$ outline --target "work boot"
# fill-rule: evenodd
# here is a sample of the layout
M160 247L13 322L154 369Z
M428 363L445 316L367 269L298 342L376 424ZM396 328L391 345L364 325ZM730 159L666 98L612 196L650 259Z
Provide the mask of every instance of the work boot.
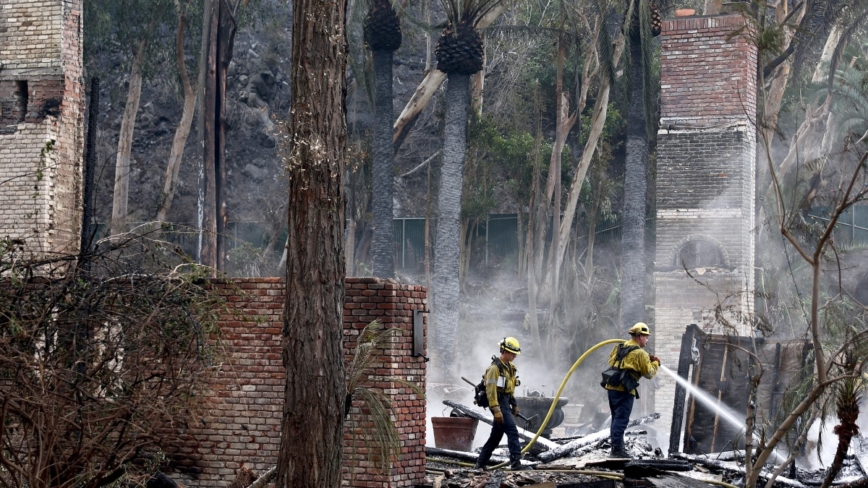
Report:
M510 469L514 471L522 470L524 469L521 464L521 455L510 455L510 460L509 469Z
M627 459L631 459L631 455L625 450L623 446L613 446L609 457L612 458Z
M475 470L485 470L488 463L488 459L482 459L482 457L478 457L476 462L473 468Z

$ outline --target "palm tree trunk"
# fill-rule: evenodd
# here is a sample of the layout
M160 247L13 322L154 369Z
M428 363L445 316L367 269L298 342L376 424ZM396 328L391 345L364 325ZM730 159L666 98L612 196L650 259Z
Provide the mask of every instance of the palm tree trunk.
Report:
M373 175L372 210L373 236L372 247L374 276L382 278L394 277L394 257L395 247L393 225L393 190L392 113L392 68L393 50L377 50L372 52L376 84L375 116L373 140Z
M138 41L133 59L130 73L128 94L119 134L118 149L116 160L115 177L113 195L111 234L116 235L127 231L126 222L128 211L128 202L131 150L135 126L135 121L140 102L142 86L142 71L148 36L147 35Z
M626 162L622 224L621 254L622 269L621 324L625 329L634 323L645 319L645 297L644 293L645 273L645 215L647 155L647 134L645 122L642 49L640 39L629 39L631 55L631 97L628 112L627 127Z
M438 218L435 242L435 263L433 285L433 298L435 322L432 328L432 347L441 363L439 369L446 377L450 377L454 358L454 347L460 316L459 268L461 211L461 199L463 183L463 171L465 159L467 121L469 105L469 75L452 73L449 78L445 100L446 106L443 153L438 200Z

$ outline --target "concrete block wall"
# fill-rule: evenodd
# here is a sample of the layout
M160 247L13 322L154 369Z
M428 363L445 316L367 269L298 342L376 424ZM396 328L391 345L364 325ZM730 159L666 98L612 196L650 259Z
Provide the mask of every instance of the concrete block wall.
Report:
M688 324L697 323L707 332L750 335L750 329L736 319L738 315L753 313L754 249L754 212L756 135L754 125L757 96L756 81L757 52L746 31L746 21L739 13L670 19L662 22L661 114L657 153L657 222L655 268L655 329L653 349L666 366L676 369L682 336ZM662 414L657 429L669 434L676 382L661 374L654 396L654 410ZM706 249L718 259L709 259L707 264L695 264L689 276L682 263L682 251L690 246ZM735 327L726 331L721 316ZM668 439L660 439L666 451Z
M0 190L5 207L0 216L0 238L20 239L33 251L43 253L77 251L80 222L84 86L82 82L82 0L0 0L0 180L10 182Z
M282 357L281 335L286 282L278 278L252 278L210 283L216 291L226 296L230 312L220 317L222 363L208 390L200 420L184 427L175 426L174 447L170 452L172 476L190 487L224 487L230 485L242 463L259 475L276 464L279 446L285 379ZM369 451L361 441L370 431L363 405L355 400L345 427L344 468L344 486L361 487L411 487L425 477L425 401L392 379L399 378L425 388L426 366L424 357L412 357L413 310L426 310L426 293L425 287L399 284L393 281L364 278L347 278L346 283L346 303L344 311L344 350L347 361L351 359L362 329L375 318L396 331L393 340L381 346L368 385L386 392L392 406L393 420L402 441L401 450L382 473L377 459L368 459ZM257 321L241 320L240 316L259 317Z

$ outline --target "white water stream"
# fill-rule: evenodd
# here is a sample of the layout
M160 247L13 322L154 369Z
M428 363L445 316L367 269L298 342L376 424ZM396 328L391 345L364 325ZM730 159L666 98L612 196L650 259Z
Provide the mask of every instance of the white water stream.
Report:
M740 415L706 392L701 390L682 377L678 376L676 372L661 364L660 369L688 391L690 395L706 407L718 413L719 417L732 426L736 428L739 433L743 432L745 428L745 424L744 415ZM772 455L776 462L781 463L786 459L786 456L782 456L777 452L773 452Z
M719 417L740 431L744 429L745 425L743 415L740 416L706 392L701 390L686 380L664 365L660 365L660 369L673 378L676 382L687 390L691 396L708 408L718 413Z

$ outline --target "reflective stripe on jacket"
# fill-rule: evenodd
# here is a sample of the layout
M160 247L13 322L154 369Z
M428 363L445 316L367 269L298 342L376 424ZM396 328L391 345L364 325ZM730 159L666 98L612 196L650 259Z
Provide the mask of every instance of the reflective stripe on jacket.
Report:
M512 363L504 363L497 357L494 362L487 368L484 377L486 392L489 402L489 408L499 406L498 397L498 393L504 393L510 395L514 395L516 384L517 370ZM497 387L497 380L501 375L501 368L503 371L503 375L505 379L503 387Z
M621 369L630 370L630 374L638 381L641 376L651 380L656 374L660 364L656 361L651 361L649 353L639 346L635 341L631 339L621 345L624 347L636 346L638 348L628 353L619 366ZM619 346L617 344L612 351L608 362L609 366L615 366L615 360ZM617 391L626 391L622 385L614 386L605 385L606 389ZM635 389L630 392L633 396L638 396Z

